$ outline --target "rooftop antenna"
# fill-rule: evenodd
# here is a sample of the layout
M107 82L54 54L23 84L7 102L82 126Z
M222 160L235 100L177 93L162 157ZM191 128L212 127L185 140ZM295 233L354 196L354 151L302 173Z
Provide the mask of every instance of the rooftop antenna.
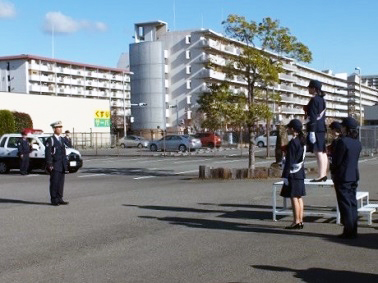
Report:
M52 40L51 38L52 42L51 44L52 46L52 58L54 58L54 25L52 22Z
M174 0L173 3L173 29L175 32L176 28L176 16L175 7L175 3L176 1Z

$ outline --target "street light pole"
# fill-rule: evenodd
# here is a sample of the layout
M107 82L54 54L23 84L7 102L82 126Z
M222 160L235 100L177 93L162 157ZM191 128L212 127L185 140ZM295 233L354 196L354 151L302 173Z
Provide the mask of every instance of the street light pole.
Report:
M359 118L360 130L361 132L361 128L363 124L362 111L362 93L361 84L362 78L361 73L361 69L360 67L356 67L355 70L358 70L359 74L359 93L360 97L359 102L359 106L360 110L359 108L360 117Z

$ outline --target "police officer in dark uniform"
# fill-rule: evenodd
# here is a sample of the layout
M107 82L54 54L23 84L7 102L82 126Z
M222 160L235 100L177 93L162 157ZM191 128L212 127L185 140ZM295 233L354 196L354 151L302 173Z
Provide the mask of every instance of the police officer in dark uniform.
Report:
M21 175L27 175L28 173L29 164L30 158L29 160L29 155L31 151L31 147L29 142L26 137L27 135L25 131L24 131L20 134L22 134L22 138L19 141L17 145L18 147L18 155L20 159L20 171Z
M64 205L69 204L63 200L63 193L64 187L65 173L67 166L67 162L65 146L64 142L60 135L62 132L62 122L58 121L51 124L54 131L53 135L47 139L46 144L45 153L46 163L46 167L50 175L50 190L51 204L55 206Z
M306 108L306 114L308 118L307 129L307 139L308 151L312 152L316 155L318 167L318 178L311 180L311 182L319 182L327 180L327 172L328 160L326 152L326 138L325 140L326 128L325 120L326 114L326 105L324 97L325 94L321 90L322 85L320 81L316 80L311 80L308 86L309 92L310 94L314 95L310 100Z
M302 196L306 196L304 180L305 178L304 161L306 150L306 138L302 131L302 123L297 119L293 119L287 126L289 133L293 135L293 137L290 141L287 148L286 157L282 175L284 185L283 186L280 195L286 198L290 198L291 200L293 212L293 223L289 226L285 227L285 229L303 229L303 217L304 205Z
M332 164L331 171L336 193L339 208L341 216L341 221L344 226L343 233L338 237L346 239L352 239L357 237L357 220L358 216L357 207L356 192L358 185L359 178L358 161L362 147L360 142L358 139L359 134L357 129L358 125L356 120L350 117L348 117L342 120L342 135L336 143L335 147L332 153Z
M72 148L72 142L70 136L69 137L70 131L68 130L65 131L65 137L64 135L63 139L67 147Z

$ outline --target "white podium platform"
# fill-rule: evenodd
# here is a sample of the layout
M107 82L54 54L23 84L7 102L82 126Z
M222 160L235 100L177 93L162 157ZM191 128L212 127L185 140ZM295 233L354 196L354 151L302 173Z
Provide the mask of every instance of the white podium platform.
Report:
M277 192L280 192L283 185L283 181L280 181L273 184L273 192L272 201L273 199L272 207L273 217L273 221L277 221L276 215L292 215L292 209L287 207L287 198L283 198L283 207L279 209L277 207ZM318 216L335 217L338 224L340 224L340 215L338 207L336 202L335 207L332 207L333 210L304 210L304 216ZM311 179L305 179L305 184L306 190L312 190L322 188L330 189L334 190L334 185L332 180L330 179L324 182L310 182Z

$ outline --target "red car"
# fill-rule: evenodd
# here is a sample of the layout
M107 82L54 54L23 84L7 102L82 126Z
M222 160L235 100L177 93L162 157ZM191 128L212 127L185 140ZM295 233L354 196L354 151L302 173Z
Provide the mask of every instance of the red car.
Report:
M197 133L193 136L196 138L200 139L202 144L202 146L207 147L213 148L214 146L219 147L221 146L222 142L221 138L219 135L212 133Z

